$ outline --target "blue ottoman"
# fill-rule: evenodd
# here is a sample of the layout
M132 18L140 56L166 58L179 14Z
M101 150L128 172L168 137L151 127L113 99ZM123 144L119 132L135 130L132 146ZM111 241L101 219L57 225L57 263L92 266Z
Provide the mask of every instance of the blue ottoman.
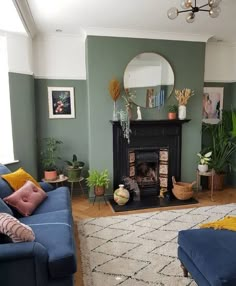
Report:
M184 276L188 276L188 271L199 286L236 286L236 232L225 230L201 229L194 229L192 230L184 230L179 232L178 239L178 257L181 262L184 272Z

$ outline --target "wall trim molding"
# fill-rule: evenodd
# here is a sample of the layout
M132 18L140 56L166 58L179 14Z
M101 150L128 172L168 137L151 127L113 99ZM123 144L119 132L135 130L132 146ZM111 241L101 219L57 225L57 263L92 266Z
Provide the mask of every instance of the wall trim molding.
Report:
M7 73L14 73L28 75L34 75L34 73L32 72L27 71L23 70L15 70L11 69L7 71L9 72Z
M84 30L87 36L101 36L118 37L137 38L154 39L171 40L186 41L203 42L207 42L209 38L213 37L211 36L213 35L205 34L205 35L185 33L178 33L162 32L156 31L140 30L120 29L106 28L86 27L88 28L84 28Z
M204 83L236 83L236 80L204 80Z
M86 80L86 77L84 76L71 76L73 77L69 76L71 77L65 76L48 76L34 75L34 78L37 79L42 79L57 80Z
M30 9L29 4L27 0L12 0L20 17L25 28L28 33L33 39L35 35L36 35L37 31L36 25Z

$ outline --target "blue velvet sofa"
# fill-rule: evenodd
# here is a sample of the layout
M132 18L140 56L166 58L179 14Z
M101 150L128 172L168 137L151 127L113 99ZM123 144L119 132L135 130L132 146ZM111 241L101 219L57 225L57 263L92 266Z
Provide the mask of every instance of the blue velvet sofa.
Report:
M28 242L14 243L6 241L4 235L0 234L0 285L5 286L13 286L17 285L32 286L73 286L73 275L76 271L76 252L73 229L73 221L69 191L67 187L61 187L53 190L52 186L46 183L40 183L42 188L47 192L48 197L34 212L30 217L16 217L23 223L30 226L33 230L36 238L34 242ZM0 177L0 212L7 212L12 214L12 210L8 208L1 199L13 193L8 184ZM0 163L0 175L5 174L11 171Z
M225 230L203 229L193 229L191 230L184 230L179 232L178 239L178 257L181 262L184 272L184 276L188 276L188 271L199 286L236 286L236 233L233 231Z

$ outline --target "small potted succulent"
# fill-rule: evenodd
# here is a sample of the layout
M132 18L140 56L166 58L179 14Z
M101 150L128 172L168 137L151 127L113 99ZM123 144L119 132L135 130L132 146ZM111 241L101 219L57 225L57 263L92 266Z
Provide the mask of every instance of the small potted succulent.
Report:
M70 161L66 160L65 163L67 164L67 168L68 180L74 182L79 181L81 174L82 168L84 167L85 163L81 161L78 161L77 155L73 154L72 159L72 161Z
M106 170L100 172L97 170L89 170L89 176L86 180L87 186L92 187L94 187L94 190L95 196L100 196L104 195L105 191L105 190L108 186L110 181L109 176L107 168Z
M208 166L211 160L212 151L205 153L197 153L198 158L199 156L198 165L198 170L203 173L208 171Z
M172 120L177 118L178 106L174 104L173 105L169 105L168 108L168 119Z

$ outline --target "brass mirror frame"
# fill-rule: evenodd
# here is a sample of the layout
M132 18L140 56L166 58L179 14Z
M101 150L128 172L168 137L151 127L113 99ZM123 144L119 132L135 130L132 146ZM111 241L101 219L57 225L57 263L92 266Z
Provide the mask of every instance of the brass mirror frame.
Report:
M169 90L167 96L161 95L162 102L164 105L165 100L167 100L171 95L175 87L175 82L176 80L174 70L172 66L168 60L167 61L166 57L159 53L155 52L143 52L139 54L138 54L133 58L132 58L126 66L125 71L124 69L123 82L124 88L126 92L126 94L128 94L128 90L130 94L136 94L136 89L141 87L127 88L125 85L125 72L126 72L128 67L133 60L139 56L143 54L153 54L153 55L161 57L169 66L173 74L173 87ZM154 108L161 107L154 104L154 106L147 106L147 99L149 96L153 96L154 90L153 86L149 88L147 87L143 87L147 89L146 94L146 102L145 106L138 104L140 103L135 102L135 99L131 99L130 101L134 104L143 108Z

